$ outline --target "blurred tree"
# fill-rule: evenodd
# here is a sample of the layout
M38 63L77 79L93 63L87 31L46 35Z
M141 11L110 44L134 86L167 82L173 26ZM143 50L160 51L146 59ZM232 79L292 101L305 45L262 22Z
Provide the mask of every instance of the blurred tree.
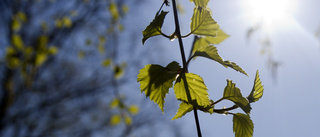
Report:
M277 59L274 58L274 52L272 44L272 42L268 33L264 32L261 33L266 33L264 37L259 37L259 42L261 46L261 50L260 51L261 55L266 56L267 58L267 66L268 68L271 72L271 74L274 80L276 80L277 74L277 72L279 68L282 64L282 62ZM247 31L247 40L249 41L250 39L254 33L258 33L259 30L264 30L264 25L262 20L261 22L259 22L255 25L251 26Z
M0 36L4 39L0 39L0 57L1 61L0 68L1 73L0 78L1 85L0 96L0 136L33 136L125 136L140 134L139 129L154 127L154 123L161 123L164 118L158 118L160 113L150 114L143 110L152 108L149 103L145 103L144 99L140 100L140 112L137 116L139 107L131 104L139 99L130 97L129 92L123 92L125 85L130 87L133 80L135 85L136 73L145 58L141 58L146 52L133 47L140 39L136 41L138 32L140 36L141 31L126 31L128 44L119 43L124 41L121 33L127 26L122 25L125 21L124 16L128 13L129 7L139 8L143 1L139 0L72 0L68 1L62 0L1 0L0 5ZM179 135L179 131L174 129L178 128L172 122L172 133ZM156 134L151 130L144 134ZM140 90L138 89L130 88L130 90Z

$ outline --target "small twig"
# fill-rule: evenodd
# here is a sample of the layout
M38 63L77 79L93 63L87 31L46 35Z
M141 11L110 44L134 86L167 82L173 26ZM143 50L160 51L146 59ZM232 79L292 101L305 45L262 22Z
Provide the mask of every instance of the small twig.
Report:
M236 109L240 106L234 105L232 107L220 109L214 109L214 111L215 113L224 114L224 113L229 111L232 110Z

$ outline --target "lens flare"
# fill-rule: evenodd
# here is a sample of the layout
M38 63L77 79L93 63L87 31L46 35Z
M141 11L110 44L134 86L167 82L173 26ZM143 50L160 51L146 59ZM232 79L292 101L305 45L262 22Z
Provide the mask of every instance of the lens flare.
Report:
M279 21L283 21L287 19L292 17L292 16L295 11L297 4L296 0L244 0L246 11L250 14L250 18L254 20L261 20L261 19L265 21L272 22Z

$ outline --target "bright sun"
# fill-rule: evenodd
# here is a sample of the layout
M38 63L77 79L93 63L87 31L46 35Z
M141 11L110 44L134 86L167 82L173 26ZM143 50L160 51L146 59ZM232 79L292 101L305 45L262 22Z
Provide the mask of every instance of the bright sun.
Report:
M261 20L265 23L276 23L282 22L283 24L287 20L293 16L291 15L295 12L296 6L296 0L244 0L245 8L249 14L251 20Z

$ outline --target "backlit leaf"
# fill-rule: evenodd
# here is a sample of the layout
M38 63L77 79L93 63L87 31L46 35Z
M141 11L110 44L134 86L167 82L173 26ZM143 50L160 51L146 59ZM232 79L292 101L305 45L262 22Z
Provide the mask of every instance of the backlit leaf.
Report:
M154 19L146 28L143 32L143 40L142 38L143 45L145 41L149 38L153 36L160 35L162 34L161 30L163 23L164 19L168 12L161 11L161 13L159 14L157 13Z
M252 137L253 135L253 130L254 126L252 120L251 120L249 115L247 115L240 113L236 113L235 115L234 113L233 120L233 132L235 133L235 137Z
M37 67L38 67L42 65L46 60L48 56L46 55L48 54L43 53L39 53L36 55L35 64Z
M122 12L127 13L128 13L129 9L128 5L122 5Z
M251 110L251 107L247 99L243 97L241 93L239 88L235 87L235 85L231 80L227 80L227 85L224 90L223 98L229 100L233 102L241 108L245 113L249 114Z
M14 18L13 18L11 26L11 29L14 31L19 31L20 30L22 25L18 19Z
M24 43L21 37L19 37L21 36L17 34L13 34L11 40L12 43L14 47L18 49L18 50L22 50L23 49Z
M121 116L119 115L114 115L111 117L110 124L110 125L114 126L120 124L121 120Z
M48 36L44 35L41 35L38 39L38 50L45 50L46 47L48 42Z
M233 62L227 61L223 61L223 60L218 53L218 51L216 47L212 45L206 47L202 47L196 50L196 52L194 54L195 57L198 56L206 57L207 58L215 61L226 67L229 67L244 74L248 76L246 72L240 67L235 63Z
M118 25L117 23L117 26L119 30L120 32L121 30L121 32L125 29L123 25L119 23Z
M126 115L124 117L124 121L126 125L131 125L132 123L132 118L130 116Z
M128 109L129 113L134 114L132 115L136 115L139 111L139 107L135 105L131 105Z
M188 0L191 2L195 2L193 3L197 6L203 7L207 7L207 5L209 1L210 0Z
M191 19L190 30L191 28L191 33L194 34L198 35L215 37L219 28L219 26L215 20L213 19L209 10L204 8L194 8L194 13Z
M195 42L193 47L192 52L193 53L198 49L202 47L206 47L213 44L218 44L225 40L225 39L229 37L229 35L224 32L224 31L220 29L217 31L217 35L216 37L212 37L208 36L209 37L203 37L197 38Z
M16 49L11 46L7 46L9 47L6 47L6 56L11 56L17 54L17 51L15 50Z
M210 101L208 97L207 88L204 83L202 78L199 76L195 74L189 73L181 73L177 79L175 84L174 87L174 92L176 96L177 99L196 105L199 106L207 107L206 106L210 105Z
M19 67L21 64L21 62L19 58L15 57L10 57L6 58L6 61L9 68L13 69Z
M68 17L63 17L62 19L62 23L64 27L69 28L72 26L72 20Z
M178 65L177 63L173 62L166 66L168 67L163 67L159 65L150 64L145 66L144 68L140 70L138 76L137 80L140 84L141 93L142 92L146 93L145 94L147 98L148 97L158 105L162 111L163 113L164 104L164 100L169 90L173 85L173 81L174 81L177 74L171 72L174 71L169 69L168 66L172 66L170 68L177 68L172 65Z
M24 51L24 54L27 56L31 56L32 55L34 51L33 47L26 47Z
M63 23L62 20L58 19L56 19L55 22L55 26L58 28L62 28L63 27Z
M59 49L55 46L51 46L48 48L48 52L50 55L54 55L57 54L58 50Z
M173 120L180 118L186 114L187 113L193 110L193 105L192 104L188 104L184 102L182 102L179 106L179 108L176 114L172 119Z
M15 15L19 18L20 21L25 22L27 21L27 17L25 13L23 12L19 12Z
M117 107L120 106L120 100L118 98L114 98L110 104L109 105L110 109L111 107L112 109Z
M105 47L102 45L98 45L98 50L100 54L104 54L105 52Z
M112 61L111 59L105 59L104 61L103 59L102 65L103 67L107 67L110 66L110 65Z
M116 79L120 79L124 74L124 72L123 68L118 65L114 67L114 75Z
M108 9L111 14L112 18L114 19L118 19L119 17L119 13L118 8L115 2L112 2L109 7Z
M250 94L247 98L249 101L249 103L255 102L259 100L263 95L263 93L264 89L260 79L259 76L259 74L258 69L256 73L256 74L253 88Z

